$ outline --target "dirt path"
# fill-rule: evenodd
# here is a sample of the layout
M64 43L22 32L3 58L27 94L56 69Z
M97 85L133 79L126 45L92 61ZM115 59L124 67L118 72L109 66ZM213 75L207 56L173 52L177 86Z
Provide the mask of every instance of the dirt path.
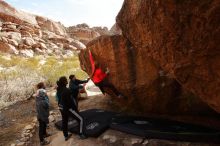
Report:
M1 127L0 134L0 146L6 146L14 142L15 142L16 139L19 139L21 134L20 133L21 131L27 124L32 122L36 112L35 109L35 102L33 98L30 99L25 101L21 101L2 110L0 114L0 129Z

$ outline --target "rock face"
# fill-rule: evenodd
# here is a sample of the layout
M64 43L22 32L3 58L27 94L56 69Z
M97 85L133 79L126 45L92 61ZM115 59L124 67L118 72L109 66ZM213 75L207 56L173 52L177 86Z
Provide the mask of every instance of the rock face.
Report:
M87 44L87 49L81 50L79 57L82 66L89 75L91 75L91 65L89 59L88 48L92 52L94 60L96 60L101 66L104 71L107 67L110 69L110 73L107 78L108 82L112 84L120 91L122 95L126 96L129 99L122 101L118 99L119 103L130 108L137 109L138 111L154 113L175 113L192 112L192 110L194 105L194 112L205 109L203 103L197 98L192 96L192 101L190 106L187 105L188 99L184 97L185 95L189 97L189 94L183 91L182 90L180 85L173 79L168 77L164 71L160 68L156 62L146 55L148 50L145 51L140 48L134 48L130 42L121 35L113 35L111 36L102 36L92 41ZM111 91L106 88L106 92L114 97L114 95Z
M119 34L120 34L121 36L122 32L118 25L116 24L118 23L114 24L110 30L111 34L116 34L114 35Z
M83 23L84 24L79 24L75 26L71 26L67 28L67 32L70 37L76 39L78 39L79 40L85 44L86 44L90 41L100 36L101 35L107 35L111 33L109 32L107 27L94 27L90 28L87 24Z
M95 27L91 28L85 23L70 27L67 28L59 22L54 21L44 17L31 14L18 10L3 1L0 1L0 45L3 46L0 51L8 53L16 54L24 56L32 56L35 54L55 55L59 55L70 56L66 54L75 54L71 51L76 51L85 48L85 44L97 37L105 34L109 34L107 27Z
M219 47L220 39L220 0L204 0L200 1L174 0L125 0L122 8L118 15L116 20L121 29L124 36L132 43L135 48L139 48L139 53L152 58L158 62L162 68L172 74L184 88L188 89L198 96L211 107L220 113L220 51Z
M94 31L89 28L85 27L87 28L78 28L74 26L70 26L72 27L67 28L67 31L70 37L73 38L77 38L85 44L92 40L93 39L101 35L97 32L95 31Z
M92 31L93 30L97 32L101 35L106 35L110 34L110 33L107 27L92 27Z
M39 16L36 16L36 18L38 25L42 28L40 29L45 29L52 32L55 32L56 34L63 35L65 36L66 34L66 30L65 28L61 23L52 21L52 20Z

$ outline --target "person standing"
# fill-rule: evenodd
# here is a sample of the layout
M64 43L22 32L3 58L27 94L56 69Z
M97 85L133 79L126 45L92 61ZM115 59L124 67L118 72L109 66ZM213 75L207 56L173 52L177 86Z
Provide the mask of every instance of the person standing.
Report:
M63 77L60 77L58 83L59 81L60 90L58 90L58 96L59 94L61 98L61 102L63 109L61 113L62 113L62 125L64 137L66 142L67 141L71 135L68 134L68 121L70 116L74 117L80 124L79 124L80 126L79 131L79 135L81 139L85 139L86 137L83 133L83 119L79 114L77 110L77 106L76 105L71 97L72 94L70 89L66 87L68 83L67 78L65 76L61 76Z
M49 114L49 99L45 89L45 84L42 82L41 82L37 84L37 93L35 94L36 98L36 103L37 117L39 124L39 134L40 144L42 145L46 145L50 143L50 142L44 139L45 137L49 136L46 131L47 124L49 123L49 118L48 120Z
M80 80L75 77L75 75L70 75L69 78L70 79L69 84L69 89L71 90L72 96L73 99L76 105L78 111L78 98L79 90L83 88L83 85L81 84L87 83L89 81L89 77L87 80Z

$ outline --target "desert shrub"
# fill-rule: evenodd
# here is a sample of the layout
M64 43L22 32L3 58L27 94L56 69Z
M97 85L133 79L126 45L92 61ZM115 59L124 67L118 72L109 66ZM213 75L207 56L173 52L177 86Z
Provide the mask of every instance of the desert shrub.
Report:
M81 70L79 67L79 62L78 57L75 56L73 57L62 59L58 59L54 57L49 57L51 58L46 59L46 63L45 64L41 66L40 73L45 79L46 80L48 85L54 85L57 80L60 76L67 76L67 77L71 74L77 74L75 75L81 79L82 79L87 77L86 73L82 71Z
M0 73L0 87L1 85L0 92L0 109L5 106L9 105L15 102L29 98L33 94L34 90L34 85L35 85L42 79L37 73L32 70L28 68L17 68L17 69L1 72Z
M36 83L43 81L47 83L47 85L51 86L55 85L57 79L61 76L67 76L67 77L71 74L75 74L77 78L81 79L85 79L88 75L80 69L79 61L77 55L69 58L58 58L54 56L51 56L47 58L42 57L38 56L31 58L27 58L16 56L11 56L9 60L8 58L0 55L1 67L5 68L0 71L0 109L5 106L13 103L20 100L23 100L29 97L33 94ZM44 59L45 63L39 63Z

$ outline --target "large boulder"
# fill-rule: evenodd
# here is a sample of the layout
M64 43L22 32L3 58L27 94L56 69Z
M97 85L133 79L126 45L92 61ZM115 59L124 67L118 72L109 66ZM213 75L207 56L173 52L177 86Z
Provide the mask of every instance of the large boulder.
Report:
M17 55L19 53L17 49L13 46L10 44L2 42L0 38L0 51L3 52L15 54Z
M220 53L219 45L220 39L220 0L204 0L200 1L192 0L193 1L182 0L125 0L121 10L118 15L116 21L122 30L123 35L137 48L140 48L140 54L144 54L158 61L162 68L174 76L182 86L188 89L197 95L212 108L219 112L220 112Z
M158 65L154 60L147 56L147 50L143 50L140 48L134 48L130 42L121 35L114 35L112 36L102 36L92 41L87 44L87 48L80 51L79 57L82 68L90 75L92 74L91 65L89 59L89 55L88 50L91 50L94 60L98 62L104 71L107 67L110 69L110 73L108 77L107 76L107 81L116 87L120 93L129 99L125 100L115 100L120 104L129 108L146 113L148 112L155 113L179 113L188 112L197 111L205 109L203 103L196 97L192 96L190 106L187 105L188 98L183 97L184 95L189 96L189 93L183 92L181 87L176 80L169 77ZM114 95L111 91L106 88L107 93L114 97Z

